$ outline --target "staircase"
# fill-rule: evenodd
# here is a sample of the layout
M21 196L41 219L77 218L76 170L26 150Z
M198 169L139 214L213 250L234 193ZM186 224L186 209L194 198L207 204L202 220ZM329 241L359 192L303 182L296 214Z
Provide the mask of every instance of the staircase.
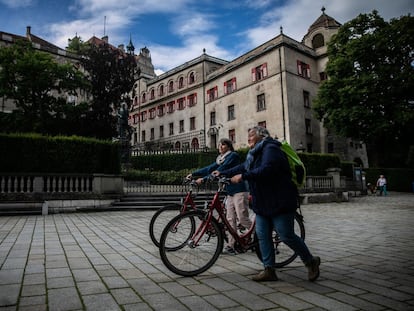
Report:
M0 216L5 216L28 215L42 215L42 210L43 202L37 201L21 201L23 202L15 201L11 201L9 202L1 202L0 205Z
M180 204L184 194L178 193L130 193L123 196L120 200L115 202L110 206L105 208L105 210L129 210L133 209L142 210L155 210L160 208L166 205L175 203ZM209 202L212 200L214 193L199 192L195 198L196 206L204 206L205 202Z

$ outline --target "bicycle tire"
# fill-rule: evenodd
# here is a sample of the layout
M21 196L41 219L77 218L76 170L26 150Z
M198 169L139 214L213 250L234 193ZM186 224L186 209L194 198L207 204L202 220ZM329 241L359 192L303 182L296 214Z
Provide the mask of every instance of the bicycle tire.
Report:
M273 240L275 252L275 268L280 268L285 266L293 262L297 258L298 254L280 240L276 231L273 231ZM303 220L303 216L297 213L296 213L294 218L295 228L295 233L303 240L305 240L305 228ZM259 243L257 243L257 247L255 249L257 257L262 261L262 256ZM257 236L255 232L254 240L257 241Z
M206 224L207 220L205 220L206 213L202 211L189 211L173 218L166 226L161 236L159 249L161 260L168 269L176 274L187 277L190 276L195 276L208 270L217 260L223 249L223 232L219 224L215 218L212 218L210 223ZM198 229L206 225L207 229L203 232L198 245L194 246L193 241L188 238L190 232L193 233ZM175 230L170 229L175 226ZM195 228L192 226L195 222ZM177 222L180 225L176 226Z
M149 227L149 231L150 237L153 243L159 248L160 243L159 243L162 232L169 221L178 214L182 207L182 205L177 203L172 203L160 208L155 212L150 221Z

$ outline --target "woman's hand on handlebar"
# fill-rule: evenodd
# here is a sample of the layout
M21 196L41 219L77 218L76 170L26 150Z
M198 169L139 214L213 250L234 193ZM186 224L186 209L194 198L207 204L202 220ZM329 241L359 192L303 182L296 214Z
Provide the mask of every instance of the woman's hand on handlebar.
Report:
M212 172L211 175L215 177L219 177L221 173L218 171L216 170Z

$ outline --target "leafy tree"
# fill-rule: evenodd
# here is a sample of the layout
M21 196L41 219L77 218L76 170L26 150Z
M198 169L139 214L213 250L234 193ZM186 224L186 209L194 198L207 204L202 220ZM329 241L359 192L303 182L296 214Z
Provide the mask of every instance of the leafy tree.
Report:
M92 102L87 116L90 126L89 136L94 136L98 138L111 138L117 136L117 113L124 103L128 109L132 101L129 95L135 81L135 75L137 68L137 64L134 55L128 54L107 44L99 45L88 45L83 58L83 65L88 75L91 87Z
M409 146L414 144L413 134L414 128L414 18L409 15L385 22L378 14L376 10L369 14L361 14L341 27L338 32L328 44L328 52L329 60L326 69L329 79L324 81L314 102L314 110L318 118L324 122L325 126L332 129L339 135L360 139L366 143L371 166L397 167L403 165L406 161Z
M78 89L85 86L85 81L82 74L71 64L60 64L55 61L50 54L35 50L32 46L30 42L22 40L10 46L0 48L0 97L14 101L16 108L13 114L7 115L2 114L1 121L0 130L5 131L24 131L37 132L47 134L53 134L62 133L58 125L60 120L66 118L65 112L71 105L66 102L66 94L75 95Z

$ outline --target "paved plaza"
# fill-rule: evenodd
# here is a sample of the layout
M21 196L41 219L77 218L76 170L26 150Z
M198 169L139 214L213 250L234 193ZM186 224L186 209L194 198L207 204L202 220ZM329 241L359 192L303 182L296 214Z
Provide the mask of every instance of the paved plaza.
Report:
M196 277L180 277L170 272L161 262L158 251L149 238L148 223L154 211L125 211L57 214L44 216L0 216L0 310L164 310L405 310L414 310L414 194L392 193L387 197L367 196L350 198L350 202L303 205L302 210L306 223L306 241L312 252L322 258L320 278L314 283L308 282L306 270L298 260L286 267L278 270L279 282L255 283L251 279L262 267L255 254L251 252L235 256L222 255L213 267L205 273Z

